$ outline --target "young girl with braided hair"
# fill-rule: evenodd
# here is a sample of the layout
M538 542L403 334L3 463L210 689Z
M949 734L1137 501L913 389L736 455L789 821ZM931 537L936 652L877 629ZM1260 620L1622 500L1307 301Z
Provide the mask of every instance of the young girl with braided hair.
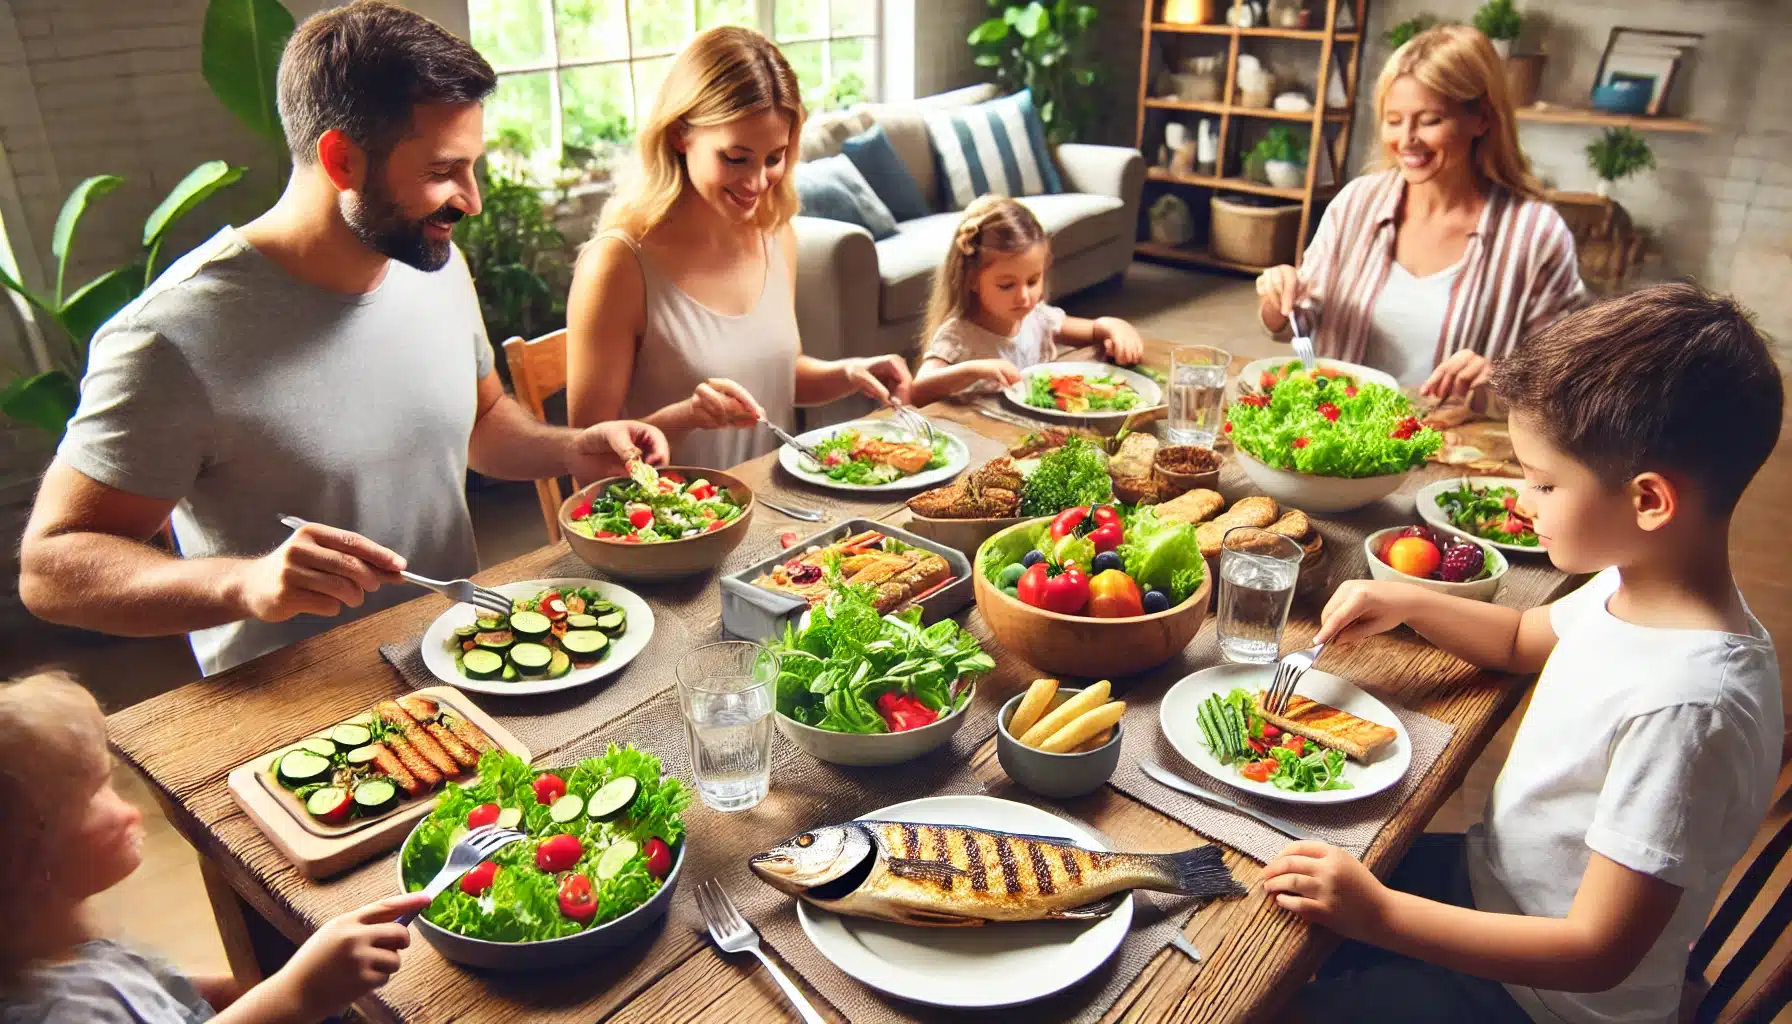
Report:
M959 391L988 391L1019 382L1021 369L1055 359L1060 341L1068 348L1099 342L1109 359L1130 366L1144 357L1138 332L1126 321L1108 316L1092 320L1067 316L1063 310L1045 302L1045 278L1051 259L1049 239L1031 210L1008 196L984 195L966 207L945 260L935 276L924 329L923 361L915 378L912 403L918 407Z

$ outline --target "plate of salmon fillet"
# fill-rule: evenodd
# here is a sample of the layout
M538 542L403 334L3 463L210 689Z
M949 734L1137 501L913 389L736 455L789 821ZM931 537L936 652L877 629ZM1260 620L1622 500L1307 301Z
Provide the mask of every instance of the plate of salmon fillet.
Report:
M1315 669L1303 674L1286 710L1278 715L1263 708L1277 665L1223 664L1188 675L1169 689L1160 705L1160 725L1168 741L1184 759L1212 779L1248 794L1285 802L1325 804L1349 802L1376 794L1398 783L1410 768L1412 749L1408 731L1386 703L1347 680ZM1299 767L1299 760L1326 775L1338 764L1338 783L1319 787L1295 785L1285 767ZM1229 723L1215 723L1210 698L1225 699L1240 690L1239 703L1249 694L1249 707Z
M784 469L801 480L824 487L854 491L894 491L930 487L950 480L969 466L969 449L962 440L938 427L932 444L902 428L896 421L871 419L818 428L796 436L797 441L818 453L820 462L787 445L780 449L779 460Z

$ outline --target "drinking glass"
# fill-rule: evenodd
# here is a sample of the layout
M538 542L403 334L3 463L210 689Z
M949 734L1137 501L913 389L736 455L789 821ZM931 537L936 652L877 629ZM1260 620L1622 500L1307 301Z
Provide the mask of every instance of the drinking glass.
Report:
M1171 443L1212 447L1220 433L1231 353L1212 346L1196 345L1175 347L1172 351L1167 434Z
M1242 526L1229 529L1224 536L1220 558L1221 587L1216 628L1222 655L1234 663L1269 664L1280 657L1280 642L1304 551L1292 540L1254 527Z
M705 805L727 812L749 809L764 799L769 790L774 731L775 687L780 665L776 654L760 644L743 641L725 641L697 647L681 657L675 668L680 706L686 728L697 791Z

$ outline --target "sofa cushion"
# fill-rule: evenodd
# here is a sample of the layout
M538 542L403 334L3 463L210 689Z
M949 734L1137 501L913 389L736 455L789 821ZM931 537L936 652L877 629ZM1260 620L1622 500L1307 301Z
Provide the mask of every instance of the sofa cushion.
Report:
M873 125L871 129L845 141L841 151L858 169L898 222L925 216L930 212L916 183L891 144L886 132L881 125Z
M875 240L890 237L896 233L896 222L889 209L880 199L853 162L842 153L817 160L805 160L794 168L802 215L852 223L867 229Z
M1033 105L1030 91L1023 90L1012 95L968 107L930 113L925 117L937 162L942 204L950 209L963 209L980 196L991 193L1016 197L1060 192L1062 188L1045 141L1043 126Z
M842 145L848 139L863 132L872 126L874 120L862 105L849 111L824 111L815 113L805 120L799 143L799 154L802 161L818 160L842 152Z
M1021 197L1018 201L1032 211L1052 240L1052 250L1055 258L1067 258L1123 236L1130 236L1134 228L1128 223L1124 201L1117 197L1080 193Z
M925 122L927 113L980 103L998 94L998 88L992 83L984 83L905 102L861 105L853 110L869 115L874 122L884 127L893 147L915 181L929 210L942 210L935 179L934 157Z

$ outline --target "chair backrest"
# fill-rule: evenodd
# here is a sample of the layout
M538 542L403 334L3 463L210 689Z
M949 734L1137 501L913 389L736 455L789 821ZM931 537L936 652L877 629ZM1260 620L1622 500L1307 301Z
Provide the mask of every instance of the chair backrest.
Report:
M560 329L531 340L515 337L506 340L502 345L516 398L538 419L546 421L545 403L548 398L566 388L566 330Z
M1688 977L1695 982L1707 979L1707 972L1722 950L1736 938L1745 919L1754 917L1754 924L1698 1000L1691 1019L1698 1024L1711 1024L1720 1020L1752 1024L1767 1024L1792 1001L1792 952L1781 951L1774 957L1775 947L1792 923L1792 886L1768 887L1792 850L1792 818L1785 805L1792 796L1792 769L1783 772L1773 815L1784 818L1742 872L1728 896L1719 905L1692 950L1688 966Z

